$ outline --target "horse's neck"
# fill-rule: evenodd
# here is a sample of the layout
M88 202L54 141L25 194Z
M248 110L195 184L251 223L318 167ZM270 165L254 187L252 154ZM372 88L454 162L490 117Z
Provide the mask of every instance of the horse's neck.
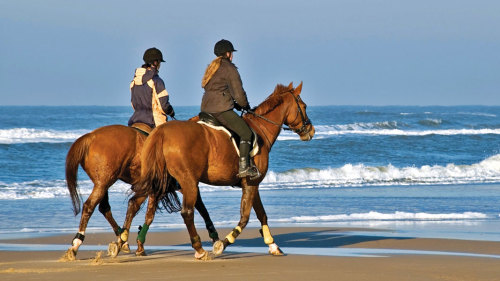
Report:
M254 130L259 134L269 148L269 151L278 137L285 119L285 113L283 109L279 106L267 113L262 115L265 118L273 122L272 123L262 118L253 115L250 122L253 126Z

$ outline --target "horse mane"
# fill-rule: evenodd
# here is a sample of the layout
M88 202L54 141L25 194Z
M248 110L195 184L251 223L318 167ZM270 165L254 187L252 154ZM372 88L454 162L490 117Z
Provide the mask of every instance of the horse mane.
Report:
M283 102L283 101L282 97L284 93L286 93L290 92L293 88L290 88L290 86L286 86L281 84L278 84L275 88L272 94L267 98L258 106L257 107L255 111L256 114L263 115L268 113L274 109Z

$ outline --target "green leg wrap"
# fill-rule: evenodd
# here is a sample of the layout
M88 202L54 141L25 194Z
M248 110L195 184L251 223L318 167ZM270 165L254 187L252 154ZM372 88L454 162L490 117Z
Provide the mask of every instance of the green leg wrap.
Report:
M120 236L121 233L123 233L123 229L120 227L118 227L117 231L115 233L116 236Z
M147 232L149 228L149 224L148 226L145 222L142 227L139 227L140 230L138 234L137 240L144 244L145 242Z

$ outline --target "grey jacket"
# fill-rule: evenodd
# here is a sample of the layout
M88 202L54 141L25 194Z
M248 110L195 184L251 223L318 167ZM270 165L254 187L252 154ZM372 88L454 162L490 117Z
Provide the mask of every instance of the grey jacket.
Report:
M223 58L220 63L220 66L210 79L204 88L205 92L202 99L201 111L211 113L218 113L234 109L234 101L243 108L248 108L249 105L246 94L242 86L242 82L236 66L228 59Z

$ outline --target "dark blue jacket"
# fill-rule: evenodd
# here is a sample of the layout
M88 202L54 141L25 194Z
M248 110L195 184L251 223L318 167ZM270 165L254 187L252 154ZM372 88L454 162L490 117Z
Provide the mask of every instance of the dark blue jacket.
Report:
M128 124L129 126L135 123L144 123L153 128L167 121L166 115L174 116L174 111L169 102L169 97L163 81L158 75L158 71L153 68L141 68L136 69L134 78L130 85L131 91L131 101L134 113L129 120Z

